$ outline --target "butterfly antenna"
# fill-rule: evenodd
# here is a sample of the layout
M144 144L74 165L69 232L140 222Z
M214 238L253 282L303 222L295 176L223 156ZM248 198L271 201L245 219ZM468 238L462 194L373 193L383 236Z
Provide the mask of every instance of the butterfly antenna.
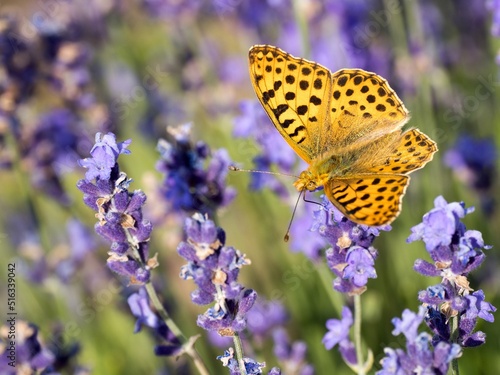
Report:
M291 227L296 211L299 201L301 197L304 193L304 190L301 190L298 197L292 213L292 215L288 226L287 231L284 237L284 241L287 242L289 241L290 235L289 235Z
M269 174L279 176L287 176L291 177L298 178L298 176L291 174L274 172L270 171L255 170L247 169L242 169L238 167L231 165L227 168L231 171L238 172L247 172L254 173Z

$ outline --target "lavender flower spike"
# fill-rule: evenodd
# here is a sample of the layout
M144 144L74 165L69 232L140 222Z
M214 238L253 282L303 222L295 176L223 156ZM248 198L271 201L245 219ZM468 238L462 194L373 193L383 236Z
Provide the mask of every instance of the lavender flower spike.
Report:
M224 335L231 335L235 332L241 332L246 326L246 314L253 305L257 296L256 292L250 289L245 289L237 280L241 267L251 262L237 250L231 247L225 246L225 234L222 228L216 227L214 223L201 214L196 214L185 220L185 232L187 239L179 244L177 250L179 254L189 262L181 268L181 277L185 279L193 279L198 287L191 295L192 301L197 304L204 305L214 302L216 303L199 317L197 322L199 326L209 331L216 331Z
M98 222L95 226L96 232L111 243L107 264L111 270L128 278L132 284L143 284L149 281L151 269L157 266L156 258L148 259L148 244L153 225L147 220L143 219L142 208L147 198L142 191L138 190L131 193L128 189L131 181L124 173L120 173L117 161L120 154L127 154L131 152L127 148L131 141L117 143L114 133L109 133L103 136L99 132L96 136L96 143L91 151L92 157L80 161L81 165L88 169L85 179L79 181L76 186L84 193L84 202L97 212Z

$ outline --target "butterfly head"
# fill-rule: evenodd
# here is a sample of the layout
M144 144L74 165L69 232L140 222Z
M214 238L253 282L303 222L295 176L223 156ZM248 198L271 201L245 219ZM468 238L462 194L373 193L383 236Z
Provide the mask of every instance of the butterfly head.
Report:
M305 170L299 175L298 179L294 182L294 186L296 187L298 191L305 191L303 190L313 191L317 190L317 189L324 184L320 183L318 177L313 174L310 170Z

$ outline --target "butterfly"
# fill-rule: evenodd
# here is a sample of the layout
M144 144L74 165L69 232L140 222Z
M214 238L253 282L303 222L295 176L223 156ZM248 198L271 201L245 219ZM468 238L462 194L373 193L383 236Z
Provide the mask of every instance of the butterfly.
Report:
M403 125L410 119L409 112L385 79L376 74L359 69L342 69L334 73L320 64L293 56L276 47L268 45L255 45L249 51L249 71L252 84L258 98L275 127L292 148L309 166L293 184L300 191L314 191L321 187L330 201L350 220L360 224L377 226L391 223L400 214L402 198L410 180L409 173L422 167L431 160L437 149L436 143L426 135L417 129L402 130Z

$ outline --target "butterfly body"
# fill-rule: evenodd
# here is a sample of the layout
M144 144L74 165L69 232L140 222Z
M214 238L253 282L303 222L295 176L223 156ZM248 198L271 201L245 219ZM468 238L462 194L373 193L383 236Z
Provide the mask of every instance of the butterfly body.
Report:
M400 212L402 199L409 181L407 174L424 166L437 150L435 143L418 129L411 129L404 132L400 129L409 119L409 113L385 79L375 74L359 69L344 69L333 73L319 64L292 56L276 47L264 46L253 46L249 51L250 73L253 86L260 101L276 128L297 154L309 164L308 169L302 172L293 185L300 191L305 190L314 191L321 186L332 203L351 220L362 224L379 225L390 223Z

